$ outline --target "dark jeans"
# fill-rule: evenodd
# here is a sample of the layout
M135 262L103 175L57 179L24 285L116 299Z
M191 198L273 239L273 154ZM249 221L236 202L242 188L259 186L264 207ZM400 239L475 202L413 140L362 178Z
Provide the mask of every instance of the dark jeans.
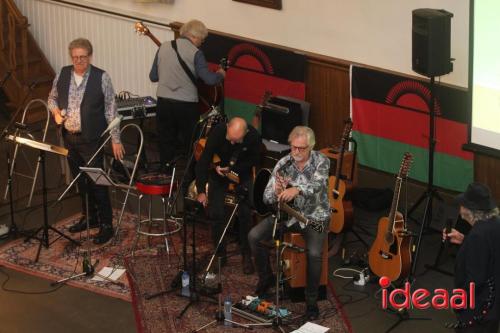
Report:
M319 233L313 229L309 227L301 229L297 222L289 228L284 226L284 233L289 231L301 233L305 241L307 250L306 254L307 258L307 285L305 289L305 296L306 304L315 304L317 300L322 267L322 257L323 243L327 234L327 228L323 233ZM271 240L274 223L274 218L269 216L254 227L250 232L248 236L250 246L260 280L268 279L272 274L269 258L269 248L260 242Z
M112 225L112 211L110 199L108 191L108 187L104 186L95 185L95 183L85 175L79 177L77 182L82 202L82 214L86 216L86 198L85 194L88 193L89 211L90 218L100 222L102 224ZM74 134L64 131L64 139L65 145L69 152L67 157L73 177L76 177L80 171L79 167L85 165L95 153L101 144L100 140L90 142L84 139L81 134ZM101 151L89 166L103 168L103 155Z
M229 182L226 178L218 176L215 172L211 172L209 180L208 201L209 201L208 208L209 215L212 225L212 237L214 246L217 244L221 236L228 221L225 218L225 203L224 201ZM248 243L248 234L251 224L251 191L252 183L250 180L238 186L237 193L243 193L242 188L246 188L248 190L245 196L240 202L237 213L239 225L239 241L241 253L245 255L250 254L250 249ZM219 253L224 252L225 250L225 243L223 240Z
M158 97L157 110L156 116L158 137L159 141L160 161L161 168L169 162L173 160L178 147L182 149L183 154L187 154L190 149L191 140L193 136L193 131L196 126L199 115L198 103L177 101ZM179 136L181 137L181 145L176 144Z
M456 329L455 332L458 333L498 333L499 331L499 321L497 320L495 321L487 321L480 324L477 324L467 328L461 329Z

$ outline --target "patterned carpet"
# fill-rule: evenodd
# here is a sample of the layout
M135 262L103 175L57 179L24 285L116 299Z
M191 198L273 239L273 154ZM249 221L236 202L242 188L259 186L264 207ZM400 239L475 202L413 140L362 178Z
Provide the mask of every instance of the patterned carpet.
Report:
M180 319L177 317L187 304L189 300L179 295L179 291L173 291L165 295L148 300L143 296L169 289L172 281L179 270L180 264L178 257L172 255L168 257L164 252L154 256L145 255L126 258L126 262L138 332L191 332L213 320L217 307L210 299L202 296L201 299L210 302L198 302L191 306ZM257 275L246 276L241 272L241 257L238 253L236 243L230 243L228 250L230 255L227 266L223 268L222 275L223 299L229 294L234 302L240 300L244 296L252 294L257 282ZM319 302L321 317L316 323L330 328L329 332L351 332L351 326L341 309L338 301L333 293L332 288L328 288L328 295L326 300ZM202 262L197 264L203 271L211 254L208 244L208 232L206 227L200 226L196 232L196 245L197 257ZM287 332L294 330L303 323L301 316L305 310L304 302L294 303L287 300L282 304L292 313L295 319L291 325L284 327ZM213 325L203 330L203 332L234 332L243 331L243 328L233 328L221 325ZM258 328L257 332L273 332L273 328ZM233 320L240 322L249 322L233 314ZM188 241L188 258L191 258L190 241ZM181 243L175 242L179 248ZM189 231L188 239L192 236Z
M117 268L127 268L127 272L119 280L119 285L104 281L93 281L91 277L83 276L67 282L69 285L105 295L131 301L134 308L138 332L190 332L212 321L217 307L213 302L199 302L190 307L181 319L176 318L187 303L187 299L179 296L177 291L149 300L144 299L145 294L158 292L170 287L171 282L181 266L182 232L172 235L169 239L170 256L168 256L162 239L155 239L150 245L154 248L161 244L162 248L153 251L143 249L148 245L144 237L140 240L135 256L131 256L131 249L135 234L135 225L134 216L126 213L123 218L119 244L111 242L103 246L92 248L92 262L99 261L95 272L106 266ZM38 263L34 261L39 243L36 239L25 242L23 238L11 241L0 248L0 263L12 269L54 281L82 272L82 261L85 247L77 247L67 240L49 232L50 245L48 249L42 247ZM222 280L223 296L230 295L233 301L239 300L242 296L251 295L257 282L256 275L246 276L241 273L241 258L238 253L237 245L233 242L228 247L229 257L227 266L223 268ZM351 327L330 287L326 300L320 302L321 317L316 323L330 328L330 332L351 332ZM207 225L200 225L197 229L197 258L201 260L200 267L204 268L211 253L209 231ZM302 324L300 316L304 313L305 307L304 303L293 303L286 301L282 304L292 312L295 319L285 330L290 332ZM79 214L58 222L54 225L57 229L79 241L84 241L86 233L70 235L68 228L79 219ZM242 328L233 328L213 325L207 328L205 332L226 332L242 331ZM188 241L187 258L191 258L190 240ZM257 331L272 332L271 328L261 328ZM235 315L233 319L240 322L246 322ZM188 239L191 240L191 228L188 228ZM98 229L93 229L92 234L96 233Z
M27 242L22 238L11 241L0 248L0 263L15 270L54 281L69 277L83 271L82 265L83 255L86 251L86 246L78 247L66 239L60 237L55 233L49 230L49 239L51 243L48 249L42 246L39 261L35 262L39 241L33 239ZM135 226L134 215L124 214L120 236L121 241L117 244L110 243L97 247L92 243L92 263L99 261L95 272L99 272L105 266L116 268L124 268L124 257L130 253L131 245L135 236ZM131 301L127 277L123 274L116 284L105 281L94 281L92 277L84 276L67 282L69 285L105 295ZM85 241L86 232L70 234L68 228L81 218L79 214L55 223L54 227L58 230L78 241ZM91 235L97 233L99 229L92 229ZM117 213L115 211L115 222Z

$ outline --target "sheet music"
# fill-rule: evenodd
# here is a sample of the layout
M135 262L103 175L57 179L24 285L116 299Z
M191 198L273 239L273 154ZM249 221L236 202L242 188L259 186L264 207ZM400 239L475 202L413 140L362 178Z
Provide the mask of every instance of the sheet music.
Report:
M298 329L291 332L294 333L322 333L326 332L330 330L330 328L319 325L311 322L307 322Z

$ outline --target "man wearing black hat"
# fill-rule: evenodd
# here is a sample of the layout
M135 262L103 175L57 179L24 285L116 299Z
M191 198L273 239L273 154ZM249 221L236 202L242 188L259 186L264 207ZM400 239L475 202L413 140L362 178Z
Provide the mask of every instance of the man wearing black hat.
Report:
M478 332L497 333L499 328L500 310L500 223L499 210L491 195L489 188L481 183L476 182L470 184L464 193L455 198L460 206L460 216L472 226L471 230L466 237L455 229L452 229L450 233L443 232L443 239L449 239L450 243L461 244L455 263L455 288L468 290L471 282L475 283L475 309L456 310L458 321L455 328L457 332Z

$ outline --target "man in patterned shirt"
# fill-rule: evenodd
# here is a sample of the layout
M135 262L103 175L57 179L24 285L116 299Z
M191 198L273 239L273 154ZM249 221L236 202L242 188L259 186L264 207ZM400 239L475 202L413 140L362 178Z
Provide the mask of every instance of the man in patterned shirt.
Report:
M306 311L306 320L316 320L320 313L317 305L318 291L322 266L322 255L323 243L327 235L330 218L330 207L327 193L330 162L328 158L319 152L312 150L315 144L314 132L309 127L297 126L291 132L288 139L291 149L291 153L280 160L276 165L264 192L263 201L267 204L274 204L278 202L293 202L295 208L310 221L322 227L313 229L312 225L305 226L294 218L284 222L284 231L300 232L306 241L307 264L307 285L305 289ZM255 293L262 296L275 283L269 260L269 250L261 242L272 238L274 219L270 216L254 227L248 235L250 245L259 276L259 280ZM316 229L324 229L320 233Z
M53 82L53 86L48 98L48 104L57 125L61 125L65 145L68 150L68 161L74 178L80 172L79 167L85 165L96 151L101 143L101 134L106 130L107 126L117 115L117 111L114 92L110 77L105 71L91 65L93 49L89 40L83 38L79 38L72 41L69 45L69 52L73 65L63 67ZM99 232L94 239L94 244L102 244L107 242L113 235L111 204L107 187L96 185L85 177L79 177L78 185L82 202L82 217L79 222L69 228L70 232L75 233L86 229L87 225L86 221L88 217L90 228L100 227ZM122 159L125 152L120 140L120 132L118 128L111 129L113 155L117 159ZM90 166L103 168L103 154L99 153ZM86 216L87 211L85 193L88 193L88 211L90 216Z

